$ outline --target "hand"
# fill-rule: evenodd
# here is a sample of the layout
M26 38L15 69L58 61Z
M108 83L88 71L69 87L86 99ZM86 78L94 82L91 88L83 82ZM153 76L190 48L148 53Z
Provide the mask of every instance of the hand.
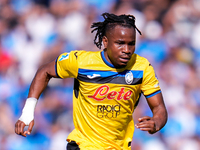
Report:
M146 116L138 119L139 123L138 122L135 126L137 127L135 128L138 128L143 131L147 131L151 134L153 134L159 130L160 129L156 129L156 124L152 117Z
M34 120L31 121L28 127L27 131L24 131L24 127L26 126L24 122L19 120L18 120L15 125L15 133L19 135L21 135L25 137L26 137L26 134L30 135L31 132L34 125Z

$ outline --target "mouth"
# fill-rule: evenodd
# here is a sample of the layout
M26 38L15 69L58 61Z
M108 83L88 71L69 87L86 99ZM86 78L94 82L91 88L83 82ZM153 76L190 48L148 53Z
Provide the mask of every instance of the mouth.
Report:
M131 59L128 57L119 57L119 60L124 63L126 63Z

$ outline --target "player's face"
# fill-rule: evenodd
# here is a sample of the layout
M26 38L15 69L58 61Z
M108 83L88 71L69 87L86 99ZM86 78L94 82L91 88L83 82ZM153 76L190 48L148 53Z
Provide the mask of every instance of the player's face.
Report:
M117 68L125 67L126 66L135 50L135 44L136 40L135 35L136 33L134 28L132 27L126 27L118 25L114 27L116 28L110 29L111 30L107 31L106 36L103 37L103 42L104 46L106 49L104 52L106 59Z

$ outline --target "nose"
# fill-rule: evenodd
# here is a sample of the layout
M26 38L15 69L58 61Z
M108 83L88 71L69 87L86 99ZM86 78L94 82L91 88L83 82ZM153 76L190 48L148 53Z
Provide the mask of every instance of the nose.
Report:
M123 52L128 54L129 52L130 54L130 49L129 45L124 45L123 50Z

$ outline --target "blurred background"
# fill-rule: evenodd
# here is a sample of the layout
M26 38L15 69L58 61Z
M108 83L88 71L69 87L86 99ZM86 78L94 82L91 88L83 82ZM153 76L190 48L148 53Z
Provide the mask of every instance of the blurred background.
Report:
M65 150L67 136L74 129L72 118L72 101L73 79L52 79L40 98L35 111L35 125L31 135L26 138L19 136L14 133L14 125L21 113L26 97L27 97L30 84L39 66L53 60L62 52L68 52L72 50L81 50L96 51L98 50L93 42L95 34L91 33L90 25L94 22L103 20L102 13L106 12L118 14L130 14L136 16L136 25L142 32L141 36L137 33L136 53L147 58L154 67L160 82L169 116L166 126L159 132L153 135L141 131L136 129L133 137L132 150L200 150L200 36L200 0L0 0L0 150ZM147 115L153 116L143 96L141 97L139 105L136 109L133 116L136 123L139 117Z

